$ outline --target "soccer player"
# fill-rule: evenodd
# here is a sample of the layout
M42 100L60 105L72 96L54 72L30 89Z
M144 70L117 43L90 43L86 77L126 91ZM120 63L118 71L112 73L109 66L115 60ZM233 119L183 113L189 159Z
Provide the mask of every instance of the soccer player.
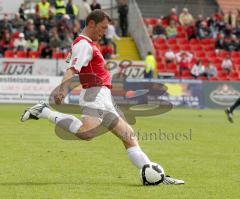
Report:
M23 122L29 119L48 119L59 127L66 130L83 140L90 140L99 135L98 128L102 122L109 123L108 127L111 132L121 139L126 149L129 158L133 165L140 169L146 164L151 162L146 154L141 149L130 125L120 115L113 104L111 93L110 73L104 67L105 63L104 58L95 44L105 33L110 19L106 13L100 10L95 10L86 17L86 25L81 34L75 40L72 45L71 53L71 57L68 68L63 79L59 90L55 96L55 103L60 105L66 95L69 84L71 78L78 74L80 78L80 82L83 88L80 94L79 104L83 111L82 120L80 120L74 116L58 112L53 111L44 103L39 103L29 109L25 110L21 118ZM163 183L166 184L171 184L175 185L180 184L184 184L184 181L175 179L168 176L165 176ZM82 76L92 74L95 78L89 78L81 79Z
M233 123L233 113L235 109L239 106L240 106L240 98L238 98L234 104L226 109L225 112L229 121L229 122Z

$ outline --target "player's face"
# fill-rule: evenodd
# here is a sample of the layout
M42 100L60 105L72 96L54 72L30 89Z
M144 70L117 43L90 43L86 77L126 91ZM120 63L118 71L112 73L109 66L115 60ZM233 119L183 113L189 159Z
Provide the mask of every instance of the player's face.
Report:
M105 18L103 21L97 24L95 24L94 29L94 35L92 39L95 41L99 41L104 35L108 27L108 23L109 23L107 19Z

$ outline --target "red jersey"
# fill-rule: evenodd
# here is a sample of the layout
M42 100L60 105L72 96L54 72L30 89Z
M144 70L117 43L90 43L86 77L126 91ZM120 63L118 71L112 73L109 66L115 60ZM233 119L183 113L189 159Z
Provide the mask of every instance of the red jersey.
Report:
M105 61L100 51L97 47L95 43L89 38L83 35L81 35L75 39L72 45L71 54L70 67L73 67L77 74L79 74L80 83L82 84L83 88L88 88L96 86L105 86L109 88L112 88L110 75L109 71L105 68Z

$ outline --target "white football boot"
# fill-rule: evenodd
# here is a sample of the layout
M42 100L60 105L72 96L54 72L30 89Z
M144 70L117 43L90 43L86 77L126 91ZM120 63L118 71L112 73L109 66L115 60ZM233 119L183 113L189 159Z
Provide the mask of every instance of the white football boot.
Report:
M46 103L42 102L39 103L25 110L23 114L22 115L20 120L23 122L28 121L26 120L33 119L38 120L40 117L40 115L45 107L49 108L48 107L48 105Z

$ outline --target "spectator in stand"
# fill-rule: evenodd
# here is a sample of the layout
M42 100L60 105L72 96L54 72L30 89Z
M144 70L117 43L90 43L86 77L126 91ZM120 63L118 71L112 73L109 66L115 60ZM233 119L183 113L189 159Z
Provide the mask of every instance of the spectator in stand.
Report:
M203 16L201 14L199 15L198 16L195 23L196 28L199 29L201 25L201 24L204 20Z
M210 33L210 37L214 39L216 39L218 35L218 30L216 26L216 22L215 19L214 19L210 17L208 18L207 19L207 25Z
M216 67L211 63L213 62L208 62L208 64L206 66L204 76L208 78L206 79L209 79L213 77L217 77L218 73Z
M112 46L110 42L107 42L107 44L103 46L102 45L101 51L104 58L105 59L111 59L113 54L113 50Z
M224 22L234 28L236 27L236 15L231 11L233 10L229 10L229 12L228 13L224 15Z
M182 74L182 72L185 71L189 71L190 66L190 62L192 61L193 56L190 52L182 51L176 54L176 59L179 66L179 71L181 76Z
M170 24L171 25L167 26L166 31L167 37L170 38L176 38L177 34L177 29L175 23L176 22L172 20L171 22L170 20Z
M13 48L13 42L11 38L11 36L9 32L6 32L3 36L1 40L0 41L0 54L3 55L5 54L3 53L7 50L12 50Z
M29 39L28 41L27 39L27 50L32 51L38 51L38 48L39 44L37 38L36 39L34 35L31 35Z
M65 39L61 41L61 47L60 45L62 52L66 52L65 53L70 50L72 42L73 42L72 35L69 33L67 33L64 38Z
M119 18L119 22L122 35L122 37L126 37L128 32L128 2L125 0L119 0L118 8Z
M85 20L90 13L91 13L91 9L89 4L88 4L86 0L81 0L83 1L79 4L81 5L78 5L78 13L77 18L80 22L81 29L83 29L85 26Z
M113 54L114 53L115 56L117 53L117 46L114 40L115 37L118 40L122 39L116 34L114 23L112 20L111 24L108 24L108 28L106 32L105 37L107 41L107 45L109 44L113 46L114 50Z
M192 22L192 24L186 27L186 32L188 37L188 41L189 40L193 39L197 37L196 34L196 28L194 22Z
M154 72L156 69L156 64L157 66L155 58L151 52L148 52L148 53L145 59L145 67L144 74L144 78L146 78L150 79L154 77Z
M70 16L71 20L74 20L78 13L78 8L72 1L74 0L68 0L68 2L66 6L66 14Z
M26 6L25 8L25 3L22 3L20 6L19 10L18 11L19 15L20 13L20 18L25 21L26 19L25 14Z
M191 25L194 20L193 17L189 12L187 8L183 8L182 12L179 17L180 24L183 26L187 26Z
M176 25L177 24L179 23L179 22L176 8L172 8L170 13L166 18L169 25L170 23L170 21L174 21Z
M202 65L202 61L203 60L199 59L196 64L195 63L191 70L191 75L196 79L201 76L203 76L205 72L205 68L203 64Z
M236 22L236 26L240 26L240 9L237 9Z
M28 22L27 25L24 30L24 32L26 40L30 39L31 36L35 36L36 38L37 33L35 29L35 27L32 21L33 20L29 20L29 24Z
M168 51L165 53L164 58L165 56L165 61L166 65L170 64L171 63L175 63L176 60L174 59L176 58L175 53L170 49L172 48L168 48Z
M61 41L57 32L56 29L53 29L52 34L50 37L50 41L49 44L50 48L54 49L52 50L55 51L59 51L59 47L61 46Z
M57 26L57 29L59 36L61 40L64 40L66 34L70 32L71 31L71 27L72 25L70 17L66 14L64 15L63 15L61 20L58 22L56 28Z
M14 50L17 51L25 51L27 48L27 42L24 37L24 33L20 33L19 36L19 38L14 41Z
M22 18L20 18L20 14L18 13L16 13L14 19L12 21L13 32L23 32L23 28L25 24Z
M66 8L65 1L63 0L55 0L55 18L57 21L61 20L63 15L66 14Z
M207 25L207 22L203 21L202 21L199 27L197 32L199 33L197 35L199 39L201 39L210 38L211 36L210 32L211 33Z
M52 58L52 48L48 45L50 44L46 44L43 48L40 55L41 58L48 58L48 59Z
M231 26L232 25L227 24L225 28L223 30L224 34L226 38L231 38L232 34L233 34L233 30Z
M237 35L232 35L230 43L227 45L227 49L225 50L230 51L236 51L240 50L240 46L239 39L235 36Z
M0 28L1 34L3 30L6 30L10 33L12 33L13 30L11 22L9 19L7 14L5 14L3 18L4 19L0 21Z
M227 55L223 60L221 66L224 72L226 72L228 74L232 71L233 63L232 63L230 55Z
M240 24L238 25L237 26L235 30L235 35L238 36L236 37L240 39Z
M93 0L91 5L90 6L92 11L96 9L101 9L101 4L98 3L97 0Z
M51 3L47 2L47 0L41 0L36 6L36 15L38 19L44 20L48 20L50 16L50 4Z
M154 38L160 38L158 37L166 39L166 33L165 29L162 24L162 19L158 19L158 23L154 26L152 31L153 37Z
M230 51L230 48L232 39L228 37L226 37L224 41L225 42L224 45L224 50L226 51Z
M75 19L73 22L72 28L73 38L74 40L79 34L81 29L79 21Z
M220 50L224 50L225 48L225 37L223 33L222 32L219 36L219 37L216 42L215 47L217 53L219 53Z
M41 45L42 43L45 44L49 42L49 35L47 30L46 29L45 25L41 24L43 25L40 25L38 34L37 35L38 41Z

